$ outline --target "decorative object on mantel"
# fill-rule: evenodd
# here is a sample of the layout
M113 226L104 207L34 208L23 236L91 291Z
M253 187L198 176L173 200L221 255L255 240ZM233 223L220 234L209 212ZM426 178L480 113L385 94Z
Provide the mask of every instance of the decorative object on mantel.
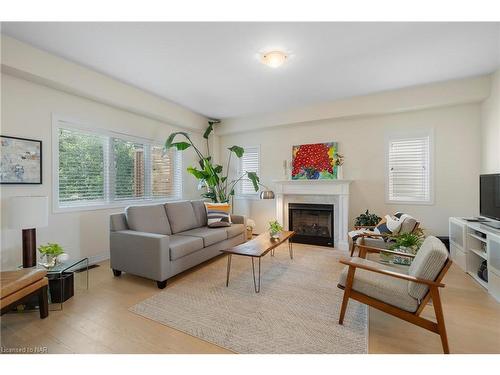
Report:
M373 228L383 219L376 214L370 213L369 212L368 208L366 211L355 218L355 222L354 227L357 231L357 229L368 228Z
M1 156L0 163L0 184L42 184L42 141L8 136L0 136L1 142L0 152Z
M207 155L204 155L193 143L188 133L184 132L175 132L171 134L165 142L164 149L167 151L172 148L182 151L192 147L196 153L199 159L199 169L195 167L188 167L187 171L199 180L199 186L205 186L206 192L200 195L205 198L211 199L213 203L228 203L235 193L235 188L238 182L246 178L251 181L256 193L259 189L259 178L255 172L244 171L237 178L230 180L229 176L231 157L233 153L239 158L243 157L244 151L242 147L234 145L228 148L229 154L226 171L226 175L223 175L223 166L218 164L214 164L210 155L209 137L213 130L214 125L221 122L218 120L208 120L209 125L202 136L206 139L207 147ZM183 136L188 142L174 142L174 138L178 135Z
M286 179L290 179L290 173L289 166L290 164L287 159L283 160L283 178Z
M276 220L274 220L269 222L269 228L268 228L270 235L272 239L278 239L280 236L280 234L283 230L283 226Z
M337 152L337 142L330 142L326 143L308 144L294 146L292 148L292 180L306 179L308 180L325 179L336 179L338 167L335 161L335 155Z
M343 179L343 171L344 157L342 154L336 153L335 154L335 164L337 171L337 179Z
M36 266L36 228L45 227L48 225L48 198L41 196L18 196L9 198L8 205L8 225L10 229L22 229L23 267L27 268Z
M59 244L53 243L49 243L46 245L41 245L38 249L41 255L41 260L45 260L40 264L49 269L55 266L57 262L59 256L65 253L63 249Z

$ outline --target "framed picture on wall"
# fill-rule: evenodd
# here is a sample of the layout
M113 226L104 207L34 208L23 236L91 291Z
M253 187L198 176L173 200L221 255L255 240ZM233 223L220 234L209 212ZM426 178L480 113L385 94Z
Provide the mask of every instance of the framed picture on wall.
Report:
M42 184L42 141L38 140L29 139L14 137L0 135L0 184Z

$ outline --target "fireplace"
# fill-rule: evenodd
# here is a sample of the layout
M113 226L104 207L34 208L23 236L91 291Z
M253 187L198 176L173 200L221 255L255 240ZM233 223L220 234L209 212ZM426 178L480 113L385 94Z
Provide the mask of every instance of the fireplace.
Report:
M296 232L293 238L293 242L334 247L334 205L330 204L288 203L289 229Z

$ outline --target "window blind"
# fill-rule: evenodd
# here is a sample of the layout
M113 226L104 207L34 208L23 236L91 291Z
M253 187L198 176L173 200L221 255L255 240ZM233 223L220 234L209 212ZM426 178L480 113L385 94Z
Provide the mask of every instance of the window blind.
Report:
M162 146L153 146L151 154L152 162L152 195L154 198L179 197L181 196L182 185L181 184L182 178L181 155L179 151L171 150L165 153Z
M60 122L57 127L57 139L58 145L56 158L58 174L56 185L58 207L66 207L92 205L103 205L126 201L133 201L163 199L177 199L182 197L182 169L180 152L174 150L164 153L162 146L140 138L125 136L120 136L116 133L101 133L97 131L83 130L71 126L65 122Z
M429 202L431 198L430 183L430 138L428 136L416 138L397 139L389 141L388 161L388 197L390 201Z
M240 159L240 174L247 172L254 172L259 176L260 162L260 147L245 147L243 156ZM257 194L250 179L246 178L239 183L239 191L240 195L244 195Z
M101 136L68 129L59 129L59 143L58 148L59 162L58 169L59 179L58 188L60 205L69 205L73 202L105 201L105 188L104 159L106 139Z

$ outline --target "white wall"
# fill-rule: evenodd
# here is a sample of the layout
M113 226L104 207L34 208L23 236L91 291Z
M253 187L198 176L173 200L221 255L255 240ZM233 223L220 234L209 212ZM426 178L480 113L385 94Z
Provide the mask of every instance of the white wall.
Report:
M500 69L492 76L491 87L491 93L488 99L483 102L481 108L482 149L481 168L481 173L500 173Z
M30 186L14 185L1 185L2 208L9 196L24 195L45 195L49 197L49 203L52 208L52 156L51 131L53 113L67 116L97 127L163 141L171 132L178 129L173 126L90 100L6 74L2 74L1 99L1 134L39 140L43 140L43 184ZM38 243L55 242L60 243L71 256L106 257L109 249L109 214L123 211L123 208L53 214L49 213L49 227L38 229L37 234ZM1 250L1 264L3 268L16 266L21 263L21 232L2 227ZM195 198L199 197L194 178L184 172L184 198ZM194 165L196 160L190 149L183 153L183 166ZM193 136L195 142L206 145L200 133ZM2 224L9 213L2 209Z
M400 113L359 118L316 121L236 134L221 135L220 141L222 157L226 155L224 149L231 145L252 146L261 145L261 171L260 176L264 184L272 186L272 180L282 178L282 162L286 159L291 161L291 145L330 141L337 141L339 145L339 152L345 155L344 179L352 179L349 217L352 225L353 218L367 208L381 215L398 211L408 212L421 220L423 227L431 234L448 234L448 217L478 214L478 177L480 170L480 152L481 148L480 123L480 105L475 103ZM435 205L402 205L386 204L384 192L385 181L384 150L385 133L395 131L409 131L418 130L424 128L433 129L435 149ZM275 201L251 201L237 200L235 206L236 212L248 213L257 223L256 231L261 232L265 229L269 220L275 217Z

